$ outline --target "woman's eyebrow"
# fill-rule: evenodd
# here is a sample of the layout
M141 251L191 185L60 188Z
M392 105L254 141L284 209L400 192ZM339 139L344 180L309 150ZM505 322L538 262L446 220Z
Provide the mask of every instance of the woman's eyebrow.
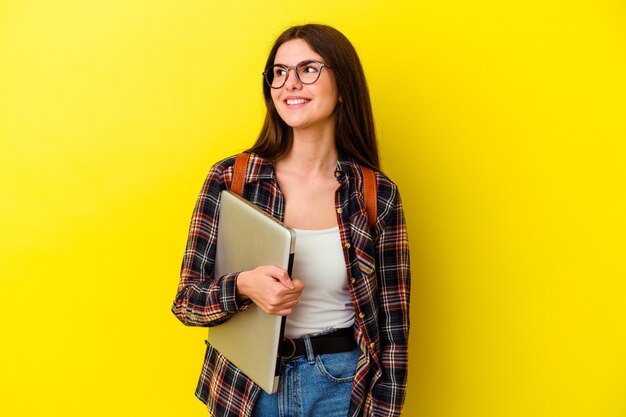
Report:
M307 59L300 61L297 63L293 65L296 66L300 64L306 64L312 62L321 62L321 60L315 59ZM275 62L274 65L277 66L287 67L291 67L291 66L286 64Z

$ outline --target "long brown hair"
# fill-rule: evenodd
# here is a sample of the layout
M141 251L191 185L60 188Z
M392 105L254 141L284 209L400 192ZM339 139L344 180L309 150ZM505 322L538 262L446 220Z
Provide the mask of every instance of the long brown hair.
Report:
M288 28L277 38L269 54L265 68L273 65L278 48L285 42L296 39L304 39L312 49L322 57L327 65L332 69L337 88L338 94L342 99L335 108L336 118L335 139L338 152L344 157L351 158L363 165L379 171L379 155L369 92L361 62L352 44L341 32L329 26L316 24L309 24ZM280 117L272 100L270 87L262 80L264 97L267 110L264 122L257 141L249 151L271 160L275 161L286 155L291 148L293 140L293 130Z

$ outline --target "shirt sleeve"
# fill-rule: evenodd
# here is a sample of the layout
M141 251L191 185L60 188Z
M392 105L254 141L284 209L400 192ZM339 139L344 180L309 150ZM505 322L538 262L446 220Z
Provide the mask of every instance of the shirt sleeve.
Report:
M379 316L382 376L372 389L371 415L378 417L400 416L406 393L408 361L409 312L410 290L410 264L408 238L401 199L395 184L390 190L389 198L379 198L378 205L383 204L377 227L377 237L375 241L376 260L379 289Z
M221 191L228 188L227 184L232 175L232 170L225 172L227 167L232 165L233 160L227 159L213 166L204 183L193 212L186 248L183 259L177 293L172 307L172 311L178 319L186 325L210 327L222 323L238 311L247 308L249 303L238 305L236 297L236 282L238 273L227 274L221 277L214 277L213 273L215 261L220 195Z

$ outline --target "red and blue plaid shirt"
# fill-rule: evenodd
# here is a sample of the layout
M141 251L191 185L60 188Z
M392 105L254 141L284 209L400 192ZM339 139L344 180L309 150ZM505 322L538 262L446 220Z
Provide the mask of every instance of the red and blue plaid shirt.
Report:
M339 158L335 175L340 184L336 193L335 202L351 297L356 312L354 330L361 353L357 366L348 416L392 417L400 415L406 392L408 357L410 271L408 242L401 200L396 185L381 173L376 173L378 212L374 231L369 227L363 192L361 169L357 163ZM195 326L215 326L248 306L236 302L236 273L214 278L213 273L216 244L220 191L230 188L233 174L234 156L214 164L208 175L200 194L193 214L177 292L172 311L184 324ZM202 371L195 395L205 403L212 417L249 417L261 389L209 344L208 344ZM245 198L279 220L283 220L285 203L276 178L273 163L252 154L249 162L243 194Z

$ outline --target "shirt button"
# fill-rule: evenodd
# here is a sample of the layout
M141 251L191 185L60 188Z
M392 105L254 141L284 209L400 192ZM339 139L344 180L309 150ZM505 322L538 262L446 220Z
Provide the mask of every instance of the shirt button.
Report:
M351 244L348 242L344 244L344 247L348 249L351 247Z
M337 213L341 214L343 211L343 209L342 208L338 208L337 211Z
M365 316L365 314L363 313L359 313L359 316L362 320Z
M350 280L350 283L353 284L357 281L356 280L353 276Z

